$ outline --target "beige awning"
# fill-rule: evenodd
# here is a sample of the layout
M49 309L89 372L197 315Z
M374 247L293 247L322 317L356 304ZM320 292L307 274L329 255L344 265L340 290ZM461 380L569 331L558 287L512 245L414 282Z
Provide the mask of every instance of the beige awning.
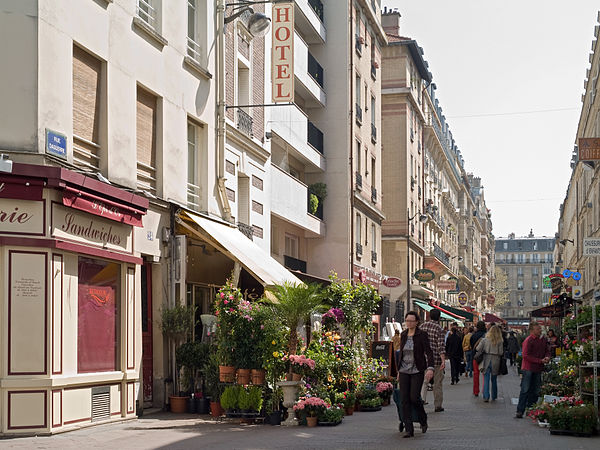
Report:
M255 243L249 239L236 228L187 211L181 211L180 215L194 222L198 227L197 233L201 237L235 261L239 262L243 267L265 286L271 286L288 282L298 284L302 283L299 279Z

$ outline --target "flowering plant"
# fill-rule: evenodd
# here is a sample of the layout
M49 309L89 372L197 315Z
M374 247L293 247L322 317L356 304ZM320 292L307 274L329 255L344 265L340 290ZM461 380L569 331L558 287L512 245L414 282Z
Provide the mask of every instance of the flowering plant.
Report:
M290 364L291 368L294 373L303 374L310 374L315 368L315 361L309 358L304 355L289 355L287 358Z
M566 430L583 433L590 433L596 428L597 420L597 412L594 406L584 404L583 401L575 397L563 397L552 405L548 413L548 417L551 429L560 430Z
M303 413L311 417L315 417L321 412L328 408L329 406L324 400L318 397L301 397L297 403L293 407L294 411L298 413Z
M327 330L331 330L335 328L339 324L343 323L345 318L344 312L339 308L332 307L332 308L322 315L322 321L323 327Z
M392 393L394 388L392 384L388 382L378 382L376 386L376 390L380 396L384 397L388 397Z
M552 405L542 402L530 408L527 412L527 416L531 418L531 419L535 421L546 422L548 421L549 412L552 408Z

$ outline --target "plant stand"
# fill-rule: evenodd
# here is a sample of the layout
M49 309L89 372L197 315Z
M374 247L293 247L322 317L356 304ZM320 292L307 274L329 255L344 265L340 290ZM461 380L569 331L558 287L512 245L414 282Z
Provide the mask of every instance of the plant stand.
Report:
M283 401L283 405L288 409L288 417L285 421L280 424L283 426L297 426L298 422L294 416L293 406L296 400L297 396L298 388L301 382L297 381L283 381L278 383L278 386L282 388L284 397Z

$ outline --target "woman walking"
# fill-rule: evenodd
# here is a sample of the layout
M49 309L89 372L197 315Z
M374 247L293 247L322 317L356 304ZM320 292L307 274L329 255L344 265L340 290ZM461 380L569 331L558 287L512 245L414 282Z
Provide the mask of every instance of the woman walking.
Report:
M486 331L486 325L484 321L479 321L476 325L476 330L470 338L470 342L471 348L473 352L473 359L475 356L475 350L477 346L481 339L485 337ZM479 395L480 387L480 374L479 365L474 359L472 364L473 368L473 395L477 397Z
M450 359L451 367L451 385L455 384L459 382L461 361L463 360L463 355L462 340L458 332L457 327L453 326L451 328L451 332L446 341L446 356Z
M490 380L491 382L491 398L494 402L497 397L497 376L500 370L500 363L503 356L503 337L500 329L497 325L492 325L486 335L476 347L476 355L483 354L483 360L479 369L484 375L483 396L484 402L488 402L490 398Z
M396 353L396 362L398 373L399 388L402 399L402 413L406 431L403 438L414 437L414 428L412 420L412 413L413 409L417 411L422 432L425 433L427 429L427 417L420 394L424 378L428 381L434 376L434 360L427 333L418 328L420 318L416 312L410 311L405 315L405 329L401 334L401 341L400 348Z
M518 339L515 335L514 331L511 331L509 336L507 340L507 346L508 344L507 350L510 360L511 366L515 365L516 358L517 354L520 350Z

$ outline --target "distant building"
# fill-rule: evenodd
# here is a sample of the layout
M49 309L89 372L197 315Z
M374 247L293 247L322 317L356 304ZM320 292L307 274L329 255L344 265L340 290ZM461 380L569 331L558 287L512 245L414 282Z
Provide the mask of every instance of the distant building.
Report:
M497 238L495 244L495 262L497 267L505 272L507 276L509 295L509 301L496 307L496 311L500 313L503 318L515 318L528 317L531 311L548 304L551 293L550 287L544 288L543 278L553 272L553 255L555 244L555 237L535 237L532 232L526 237L515 237L514 232L506 238Z

